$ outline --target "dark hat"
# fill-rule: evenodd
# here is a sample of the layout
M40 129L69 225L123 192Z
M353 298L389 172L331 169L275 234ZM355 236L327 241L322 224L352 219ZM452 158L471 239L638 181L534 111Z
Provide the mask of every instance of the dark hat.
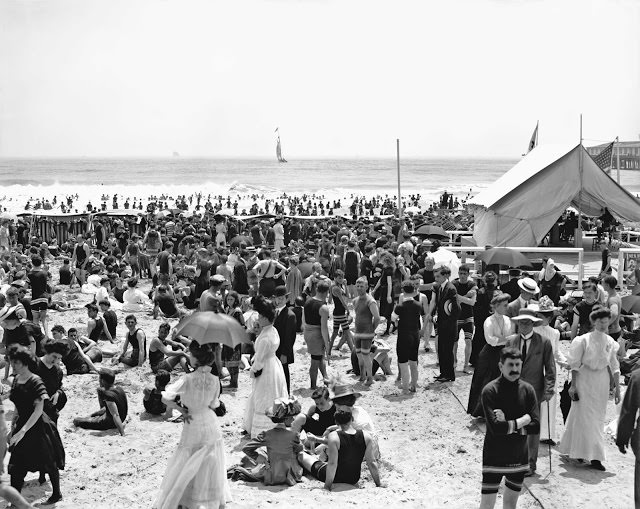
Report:
M286 296L290 294L290 292L287 292L285 285L281 285L274 288L274 297L281 297Z

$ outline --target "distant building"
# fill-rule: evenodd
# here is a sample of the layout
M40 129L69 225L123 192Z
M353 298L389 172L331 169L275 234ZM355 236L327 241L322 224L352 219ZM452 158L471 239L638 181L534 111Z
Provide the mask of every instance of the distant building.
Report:
M618 149L619 153L620 169L627 170L640 170L640 141L630 141L628 142L618 142L614 144L612 163L612 169L618 169L617 164ZM585 148L590 155L594 156L598 154L608 146L608 144L601 144L601 145Z

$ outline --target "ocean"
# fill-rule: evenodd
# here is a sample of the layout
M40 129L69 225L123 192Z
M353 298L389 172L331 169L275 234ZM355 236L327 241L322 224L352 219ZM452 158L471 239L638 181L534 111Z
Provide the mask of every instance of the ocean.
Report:
M252 193L272 198L283 194L316 194L328 199L348 198L352 195L380 196L395 196L397 191L396 161L391 159L313 159L293 161L281 164L270 160L250 160L194 159L175 157L169 158L125 159L98 159L86 158L64 159L0 159L0 205L10 211L17 212L23 210L28 198L52 199L55 194L59 198L78 193L82 207L90 200L95 207L100 205L102 195L136 198L145 200L152 195L188 195L196 193L239 196L244 203ZM517 163L516 159L411 159L401 160L401 189L403 197L420 193L422 205L437 199L446 190L463 200L470 192L473 196L488 186ZM640 193L640 171L621 171L621 182L631 193Z

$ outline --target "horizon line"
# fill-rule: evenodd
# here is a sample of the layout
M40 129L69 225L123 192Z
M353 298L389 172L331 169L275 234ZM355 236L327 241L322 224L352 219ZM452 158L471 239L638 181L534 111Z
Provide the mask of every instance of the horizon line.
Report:
M0 155L0 160L60 160L69 159L88 160L105 159L118 160L147 159L174 160L178 159L189 160L225 160L268 161L277 162L276 158L259 156L224 156L202 155L181 155L177 156L167 155L39 155L35 156L13 155ZM411 155L400 158L400 161L415 160L460 159L484 159L488 160L497 159L511 160L519 159L521 155L449 155ZM383 160L396 161L396 157L366 156L339 156L307 156L295 158L289 157L288 162L322 160L330 161L335 160Z

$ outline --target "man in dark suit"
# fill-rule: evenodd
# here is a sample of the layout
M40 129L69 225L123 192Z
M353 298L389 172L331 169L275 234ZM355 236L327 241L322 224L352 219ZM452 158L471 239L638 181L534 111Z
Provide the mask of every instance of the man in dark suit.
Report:
M517 337L508 341L506 347L513 347L521 351L522 365L521 378L533 386L537 397L538 407L545 401L549 401L555 393L556 374L554 357L551 342L533 331L534 326L540 325L543 321L537 317L534 309L521 309L519 314L510 319L518 323L519 332ZM539 433L535 435L528 435L529 470L525 476L531 476L535 474L540 438Z
M235 265L233 271L233 290L242 295L249 295L249 288L247 272L247 261L251 254L245 249L239 251L239 259Z
M520 296L521 290L520 286L518 284L520 277L521 271L518 269L509 269L509 281L505 283L500 285L500 290L510 296L509 302L513 302L515 300Z
M434 275L436 283L437 320L438 340L438 355L440 366L440 374L434 381L441 382L450 382L455 380L455 375L454 356L453 349L458 337L457 321L460 309L457 299L457 292L455 287L449 280L452 271L445 265L435 271Z
M635 421L640 407L640 370L636 370L631 375L622 405L618 425L616 443L620 451L626 455L627 447L630 444L635 456L635 466L634 489L635 507L640 509L640 421Z
M280 344L276 352L276 355L282 364L289 393L291 392L290 383L290 375L288 365L294 363L294 354L293 347L296 339L297 327L296 317L293 311L288 307L286 307L287 298L288 294L285 286L277 286L274 290L274 302L276 306L276 317L273 324L280 337Z

